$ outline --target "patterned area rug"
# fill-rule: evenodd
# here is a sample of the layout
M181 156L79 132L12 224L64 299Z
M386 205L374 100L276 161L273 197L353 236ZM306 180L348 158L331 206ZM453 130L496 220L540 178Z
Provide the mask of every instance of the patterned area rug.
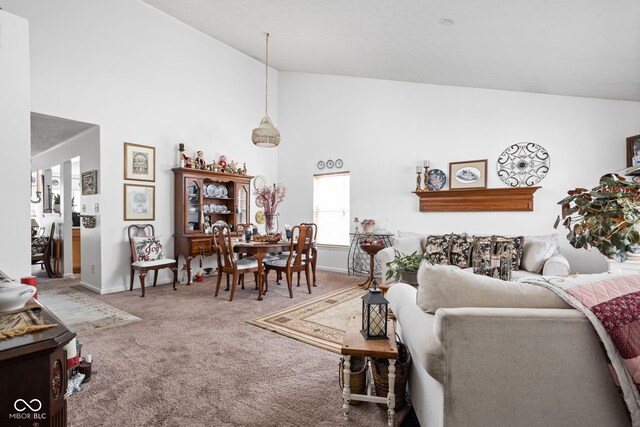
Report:
M38 300L57 316L66 326L78 333L86 333L97 330L121 326L141 320L141 319L89 296L72 288L65 288L61 289L39 292L38 295Z
M366 291L356 286L321 297L317 299L293 306L247 322L248 323L306 343L339 354L341 349L342 342L350 316L361 316L362 302L361 298Z

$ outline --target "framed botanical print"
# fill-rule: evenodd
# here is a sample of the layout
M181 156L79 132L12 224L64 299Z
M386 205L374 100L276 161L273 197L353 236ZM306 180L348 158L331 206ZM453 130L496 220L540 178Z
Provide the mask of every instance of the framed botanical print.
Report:
M449 187L451 190L460 189L483 188L487 188L487 159L482 160L478 160L458 162L453 162L449 164Z
M124 180L131 180L155 182L155 147L134 144L124 142Z
M640 166L640 134L626 138L627 163L627 167Z
M98 194L97 170L90 170L92 171L82 172L81 175L81 195L93 195Z
M147 185L128 184L124 184L124 221L155 220L155 187Z

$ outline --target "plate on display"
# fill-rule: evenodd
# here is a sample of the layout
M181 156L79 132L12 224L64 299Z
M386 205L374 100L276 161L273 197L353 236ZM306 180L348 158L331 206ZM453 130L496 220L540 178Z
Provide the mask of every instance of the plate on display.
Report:
M545 177L549 170L550 166L550 157L547 151L540 145L530 142L522 142L510 146L502 152L498 159L497 164L498 175L503 182L512 187L532 186L540 182Z
M446 184L447 180L446 175L442 170L438 169L430 169L428 172L428 181L427 186L430 191L438 191L442 189Z
M226 198L228 195L228 191L226 187L222 185L219 188L220 193L219 197Z
M215 228L215 226L222 227L228 227L228 225L225 221L221 220L217 220L213 225Z
M215 185L211 184L209 184L206 188L206 192L205 192L207 197L216 197L214 196L215 190Z
M258 224L264 224L266 221L265 215L263 210L258 210L255 215L255 219Z
M261 175L257 175L254 179L253 185L255 190L257 191L266 186L267 182L266 177Z
M205 204L203 207L203 211L206 213L210 212L210 210L209 206Z

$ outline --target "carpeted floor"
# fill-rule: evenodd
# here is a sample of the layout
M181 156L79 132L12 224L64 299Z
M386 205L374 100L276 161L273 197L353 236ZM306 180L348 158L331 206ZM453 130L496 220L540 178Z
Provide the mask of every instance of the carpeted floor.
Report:
M259 302L251 284L244 290L238 289L232 303L224 292L217 298L213 298L214 278L188 287L180 285L175 293L168 284L148 289L144 299L138 290L100 296L83 289L89 295L142 319L134 323L78 336L83 343L83 354L91 353L94 357L93 376L78 394L70 396L68 404L69 426L332 426L336 425L365 426L386 425L386 412L375 404L365 403L352 407L350 421L343 422L341 410L342 397L338 384L338 355L251 325L245 321L360 283L362 278L318 271L318 285L309 296L304 285L294 289L294 298L289 300L286 286L277 286L272 282L264 300ZM39 285L41 291L66 285L55 281ZM407 413L406 409L399 412L396 426ZM67 281L66 286L77 283Z

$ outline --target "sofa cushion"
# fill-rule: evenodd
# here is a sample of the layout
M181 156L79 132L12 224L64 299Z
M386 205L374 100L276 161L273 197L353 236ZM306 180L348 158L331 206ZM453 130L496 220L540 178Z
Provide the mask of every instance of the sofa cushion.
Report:
M470 266L471 267L478 271L486 271L489 267L490 269L491 257L494 251L494 236L474 236L474 240Z
M449 257L450 239L451 235L430 235L425 238L423 251L428 254L432 262L438 264L449 264Z
M524 243L524 249L521 263L521 267L525 270L535 273L541 273L545 263L553 255L555 248L554 243L550 240L544 240L533 238L527 238Z
M524 236L509 237L501 236L496 236L496 248L495 252L499 253L503 245L511 245L512 257L512 270L520 269L521 260L523 252L524 243L525 239Z
M471 249L473 244L474 238L465 234L452 234L450 240L449 260L450 264L462 268L466 268L470 266Z
M404 254L410 254L414 252L421 253L423 252L421 243L425 237L418 235L413 236L409 236L399 237L394 238L393 243L393 247L398 251Z
M434 313L439 308L472 307L534 308L570 308L567 304L552 291L542 287L526 283L514 282L508 282L485 276L473 274L451 266L435 265L431 266L423 262L418 272L419 287L417 293L417 305L428 313Z

